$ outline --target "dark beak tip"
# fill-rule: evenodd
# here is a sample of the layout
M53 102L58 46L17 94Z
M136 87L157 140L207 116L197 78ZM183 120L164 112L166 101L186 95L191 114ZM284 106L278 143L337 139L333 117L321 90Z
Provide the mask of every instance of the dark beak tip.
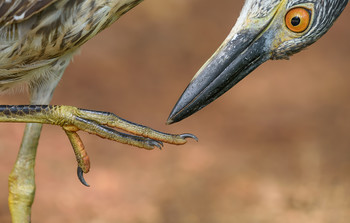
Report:
M175 114L172 112L169 116L166 122L167 125L170 125L178 122L182 120L181 117L179 120L179 117Z
M174 121L170 118L168 118L167 122L166 120L166 125L170 125L174 123Z
M184 118L179 118L179 112L180 114L179 110L180 111L178 103L177 103L172 110L166 122L167 125L169 125L173 124L182 120Z

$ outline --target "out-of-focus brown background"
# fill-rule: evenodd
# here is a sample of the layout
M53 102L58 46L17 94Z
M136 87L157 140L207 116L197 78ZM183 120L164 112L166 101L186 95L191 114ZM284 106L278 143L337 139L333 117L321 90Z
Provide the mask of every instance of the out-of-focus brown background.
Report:
M170 111L191 78L227 35L239 14L243 1L222 0L218 1L200 0L147 0L128 13L111 27L86 44L67 70L55 93L52 104L66 104L90 109L110 111L130 120L167 132L192 132L200 138L199 144L193 141L179 147L168 145L162 150L147 151L108 141L81 133L92 162L92 170L85 176L91 187L86 189L78 181L76 175L76 162L69 142L62 130L55 126L45 126L39 146L36 169L37 189L32 218L34 223L70 223L89 222L149 223L276 222L349 222L350 216L350 55L349 32L350 10L346 10L328 34L309 49L295 56L289 61L272 61L263 65L217 101L200 112L178 124L170 126L164 124ZM0 222L11 222L7 205L7 178L16 157L24 124L0 124ZM20 93L0 96L1 104L27 104L28 95Z

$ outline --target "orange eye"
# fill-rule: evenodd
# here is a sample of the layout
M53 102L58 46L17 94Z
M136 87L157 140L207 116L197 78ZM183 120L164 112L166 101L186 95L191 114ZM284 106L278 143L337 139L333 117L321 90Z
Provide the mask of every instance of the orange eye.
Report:
M286 26L292 31L298 33L304 32L308 27L310 23L311 19L310 10L307 9L302 7L297 7L299 8L294 8L287 12L285 19Z

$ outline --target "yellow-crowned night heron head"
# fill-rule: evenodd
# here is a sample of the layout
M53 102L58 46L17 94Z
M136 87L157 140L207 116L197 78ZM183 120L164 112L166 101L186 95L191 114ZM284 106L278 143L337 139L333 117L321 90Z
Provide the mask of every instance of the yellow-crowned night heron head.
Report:
M194 77L175 106L168 119L168 123L173 123L181 120L191 115L216 99L232 87L261 64L270 59L285 59L315 42L330 29L334 22L342 12L347 4L349 0L246 0L245 4L239 17L236 23L229 35L212 57L203 66Z

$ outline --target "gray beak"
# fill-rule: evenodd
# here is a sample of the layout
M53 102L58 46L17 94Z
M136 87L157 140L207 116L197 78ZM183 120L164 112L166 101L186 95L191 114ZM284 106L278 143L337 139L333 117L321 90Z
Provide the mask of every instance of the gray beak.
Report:
M185 90L173 109L168 119L167 124L175 123L193 114L212 102L226 92L260 65L270 58L265 29L267 27L262 27L258 30L244 30L229 36L219 49L199 71L192 80Z

